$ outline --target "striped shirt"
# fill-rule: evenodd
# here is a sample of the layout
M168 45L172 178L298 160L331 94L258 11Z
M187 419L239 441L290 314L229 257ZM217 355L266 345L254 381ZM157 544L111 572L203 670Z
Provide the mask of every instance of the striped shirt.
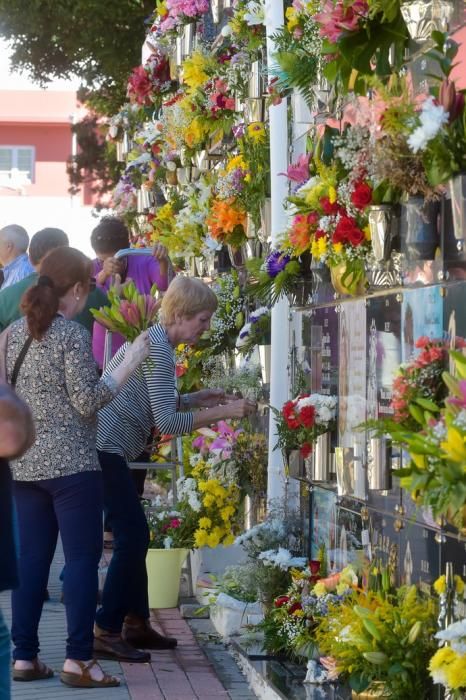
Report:
M128 461L133 461L145 448L152 429L156 428L160 434L171 435L178 435L192 432L193 416L191 412L177 412L177 405L174 351L162 326L158 324L149 329L150 347L150 355L140 368L133 373L115 399L101 410L98 415L97 450L120 454ZM123 359L127 344L121 347L105 369L104 376L112 372Z

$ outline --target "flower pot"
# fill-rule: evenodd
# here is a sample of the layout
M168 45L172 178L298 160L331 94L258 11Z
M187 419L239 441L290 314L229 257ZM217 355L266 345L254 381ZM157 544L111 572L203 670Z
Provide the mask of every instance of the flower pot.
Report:
M457 176L449 181L449 187L453 218L453 230L457 245L457 250L463 250L465 245L466 233L466 175L461 174Z
M310 472L309 476L311 481L320 482L330 482L331 464L330 454L331 438L331 433L327 431L326 433L319 435L313 446L313 450L309 458L310 468Z
M454 3L450 0L417 0L411 1L401 2L400 9L406 24L411 39L419 43L423 42L429 39L433 30L444 32L449 29L449 24L453 14L454 8Z
M346 275L347 266L346 261L333 266L330 269L331 281L336 292L343 295L359 296L365 294L366 284L366 278L363 263L360 271L352 272Z
M426 203L423 197L410 197L407 201L401 205L402 210L401 221L401 234L402 248L410 260L433 260L439 243L437 223L439 208L439 203L435 201Z
M374 491L386 491L392 489L391 452L391 442L383 437L370 437L368 447L368 463L367 467L368 481L368 489Z
M353 690L351 698L359 700L370 700L374 698L389 698L390 696L383 683L379 682L373 682L369 688L363 692L359 693Z
M377 263L384 262L390 260L394 240L398 233L398 219L395 208L390 205L371 205L368 209L368 220L371 236L371 244L373 257Z
M173 608L177 606L179 594L181 572L183 564L188 554L189 550L184 548L176 548L172 549L149 549L146 558L146 563L148 578L148 584L149 606L152 608Z

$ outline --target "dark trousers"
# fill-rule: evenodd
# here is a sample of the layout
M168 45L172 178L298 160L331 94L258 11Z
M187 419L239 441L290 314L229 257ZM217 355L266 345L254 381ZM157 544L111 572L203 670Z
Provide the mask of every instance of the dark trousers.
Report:
M15 647L13 659L33 660L39 652L38 627L51 563L54 555L59 531L62 539L66 568L64 587L68 634L65 657L80 660L92 659L93 653L93 626L98 592L98 565L102 550L102 521L103 499L102 476L100 472L94 471L33 482L14 481L14 495L18 512L19 530L19 586L12 594L12 637Z
M102 596L102 605L96 616L96 623L106 631L119 633L126 615L130 613L146 619L150 618L147 585L146 556L149 543L149 532L146 519L131 473L124 458L120 455L104 452L98 452L102 470L104 487L104 505L108 520L113 532L113 555L108 570Z

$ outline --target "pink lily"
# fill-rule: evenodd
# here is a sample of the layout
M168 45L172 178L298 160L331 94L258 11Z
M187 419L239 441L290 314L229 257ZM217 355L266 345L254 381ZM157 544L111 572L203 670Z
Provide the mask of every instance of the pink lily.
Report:
M460 380L458 383L458 390L461 396L453 397L449 397L448 403L455 405L461 408L466 409L466 380Z
M279 173L279 175L284 175L290 180L299 184L306 182L309 178L309 166L311 155L309 154L302 154L296 162L289 165L286 173Z
M120 303L120 311L122 315L127 322L129 324L138 328L141 322L141 317L137 306L133 303L125 300Z

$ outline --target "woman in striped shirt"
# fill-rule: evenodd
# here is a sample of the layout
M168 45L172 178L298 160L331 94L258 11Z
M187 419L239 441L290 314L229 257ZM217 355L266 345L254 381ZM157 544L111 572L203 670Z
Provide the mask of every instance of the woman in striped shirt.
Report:
M177 398L174 350L179 343L195 344L210 325L211 318L217 306L217 299L213 291L199 279L178 277L171 284L162 301L160 323L150 329L150 362L144 365L142 371L133 375L115 400L99 412L97 446L104 479L104 502L114 534L114 551L103 592L102 605L96 616L95 639L95 657L144 662L150 659L150 654L138 651L134 648L173 648L177 640L160 636L150 627L145 560L149 542L149 534L145 516L130 475L128 464L142 452L154 427L161 434L180 435L227 418L240 418L255 412L256 404L250 400L229 398L222 390L204 390ZM124 351L124 345L107 366L104 375L120 364ZM205 410L192 412L199 407Z

